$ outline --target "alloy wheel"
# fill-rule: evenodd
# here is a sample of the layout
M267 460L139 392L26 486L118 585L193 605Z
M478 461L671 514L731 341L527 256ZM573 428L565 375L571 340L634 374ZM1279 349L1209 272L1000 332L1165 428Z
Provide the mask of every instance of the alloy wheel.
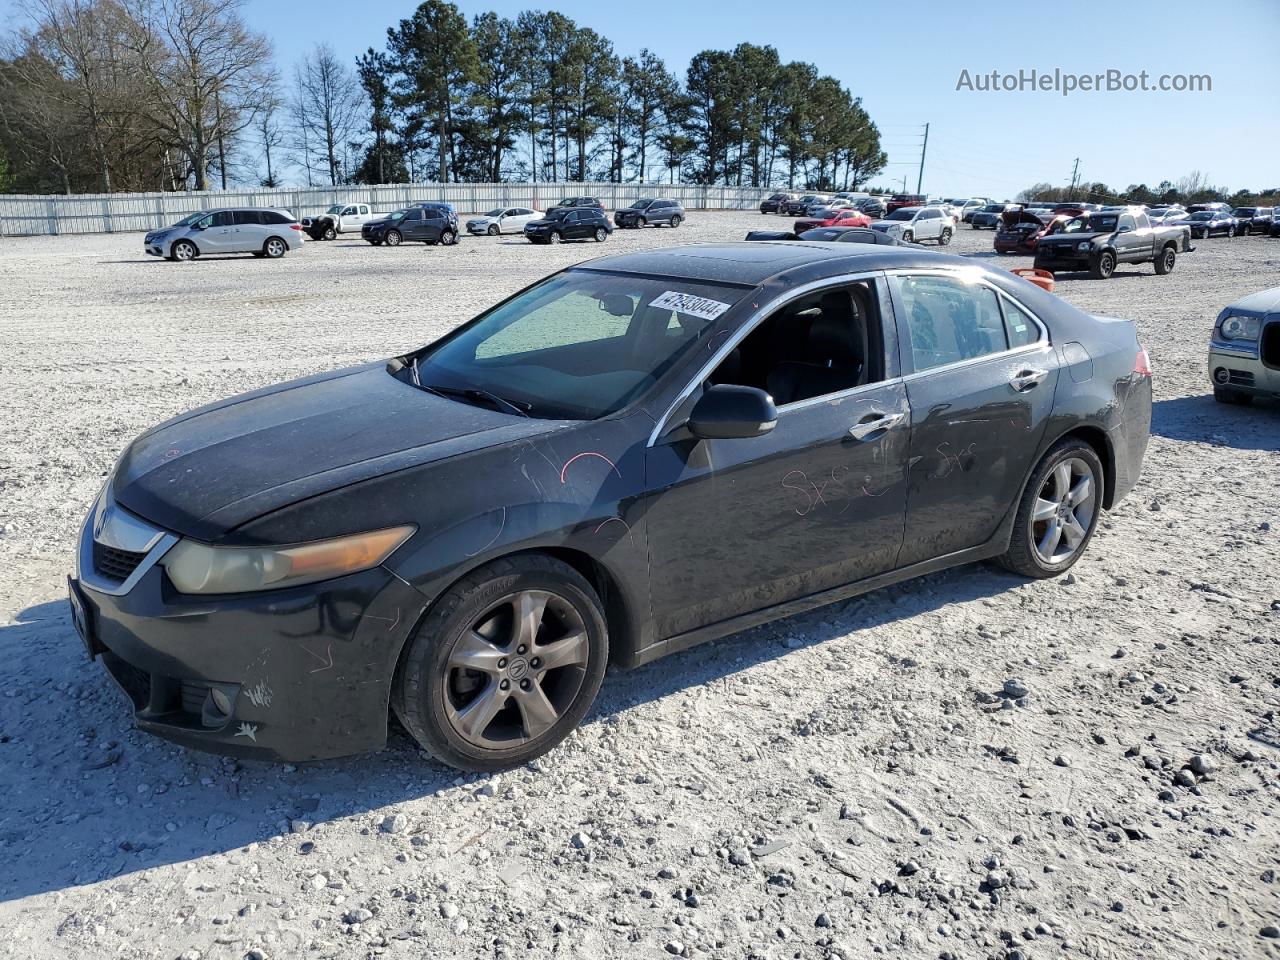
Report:
M1072 558L1086 540L1096 511L1096 478L1090 465L1079 457L1069 457L1057 464L1045 478L1033 508L1032 539L1036 553L1042 562L1049 565L1059 565Z
M267 240L266 251L269 258L278 258L283 257L287 249L283 241L276 238Z
M526 589L504 598L487 608L456 641L445 664L444 705L447 718L456 733L471 745L487 749L508 748L536 740L550 731L575 700L586 678L590 647L586 625L574 605L554 592Z
M174 245L172 250L173 256L180 261L187 261L192 259L195 255L195 247L185 241L181 241Z

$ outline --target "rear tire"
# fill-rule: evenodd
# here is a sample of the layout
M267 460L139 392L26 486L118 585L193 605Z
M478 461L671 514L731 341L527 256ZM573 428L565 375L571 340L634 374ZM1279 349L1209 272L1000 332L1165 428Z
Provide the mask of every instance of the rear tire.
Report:
M1213 394L1215 401L1224 404L1246 406L1251 405L1253 399L1252 395L1237 391L1230 388L1217 386L1215 385L1213 389Z
M1030 578L1041 579L1060 575L1072 567L1084 552L1096 528L1104 498L1105 475L1098 455L1088 443L1076 438L1067 438L1054 445L1033 472L1019 501L1008 549L997 561L1008 570Z
M953 232L950 228L943 230L939 237L938 242L940 246L945 246L950 244L952 238Z
M287 245L284 240L278 237L270 237L265 241L262 252L268 259L278 259L283 257L286 253L288 249Z
M1104 280L1110 279L1114 272L1116 263L1114 254L1109 251L1105 251L1092 260L1090 266L1090 274L1092 278Z
M605 228L601 227L596 229L594 236L595 242L604 242L608 236L608 232Z
M682 216L676 215L671 218L670 223L671 228L675 229L680 227L682 220Z
M635 228L641 228L647 225L647 219L643 216L639 216L635 223Z
M1154 267L1156 275L1166 275L1172 272L1176 264L1176 249L1171 245L1165 247L1162 251L1156 258L1154 262Z
M524 764L552 749L577 727L598 693L608 660L608 633L602 605L590 583L568 564L541 554L523 554L489 563L460 580L439 599L408 644L396 674L391 701L399 720L424 750L448 765L469 771L494 771ZM556 655L549 651L564 641L572 641ZM553 656L564 662L550 667Z
M458 238L456 232L450 229L447 229L441 233L440 244L447 246L451 246L456 244Z

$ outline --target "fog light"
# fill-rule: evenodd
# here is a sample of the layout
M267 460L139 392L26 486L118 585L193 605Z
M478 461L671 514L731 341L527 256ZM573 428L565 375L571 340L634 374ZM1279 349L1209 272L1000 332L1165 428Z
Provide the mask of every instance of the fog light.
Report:
M1228 370L1224 368L1216 368L1213 373L1213 377L1214 381L1220 384L1228 383L1230 376Z
M210 695L213 705L219 712L225 716L229 716L232 710L232 705L230 700L222 690L214 686L210 691Z

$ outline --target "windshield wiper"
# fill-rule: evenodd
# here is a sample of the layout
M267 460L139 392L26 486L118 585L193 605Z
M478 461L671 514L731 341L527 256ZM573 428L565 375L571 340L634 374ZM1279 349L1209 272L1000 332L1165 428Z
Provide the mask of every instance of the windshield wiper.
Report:
M483 401L503 412L527 418L531 417L531 413L525 408L508 399L479 388L456 388L437 385L422 384L418 378L416 364L413 368L414 385L423 390L445 398L460 399L474 404L478 401Z

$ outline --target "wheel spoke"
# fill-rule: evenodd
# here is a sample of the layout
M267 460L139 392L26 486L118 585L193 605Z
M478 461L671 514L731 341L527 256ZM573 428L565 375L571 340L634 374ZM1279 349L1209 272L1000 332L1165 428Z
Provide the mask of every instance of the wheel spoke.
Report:
M507 700L508 693L500 690L496 682L490 682L475 699L457 714L457 727L462 734L473 741L482 739L485 732Z
M558 713L546 696L538 682L532 682L527 690L516 689L516 703L522 717L526 738L533 739L544 733L553 726L558 719Z
M1073 513L1069 520L1062 525L1062 533L1068 547L1073 551L1078 548L1083 541L1086 533L1085 529L1080 523Z
M1058 504L1052 501L1041 498L1036 499L1033 515L1033 521L1046 521L1052 519L1056 514L1058 508Z
M1055 516L1048 524L1047 528L1038 545L1037 549L1044 558L1051 561L1057 549L1062 536L1062 525Z
M1070 490L1067 500L1068 504L1074 507L1078 506L1092 496L1092 477L1087 474L1080 478L1077 482Z
M1057 465L1054 469L1055 497L1060 501L1067 495L1071 485L1071 468L1068 462L1064 461Z
M488 674L496 674L499 670L498 663L506 654L474 630L470 630L459 639L449 657L449 667L472 670Z
M541 625L549 595L540 591L526 591L519 594L515 602L514 641L532 649Z
M548 644L536 647L533 652L540 658L544 671L571 665L586 665L588 658L588 641L585 631L579 631Z

